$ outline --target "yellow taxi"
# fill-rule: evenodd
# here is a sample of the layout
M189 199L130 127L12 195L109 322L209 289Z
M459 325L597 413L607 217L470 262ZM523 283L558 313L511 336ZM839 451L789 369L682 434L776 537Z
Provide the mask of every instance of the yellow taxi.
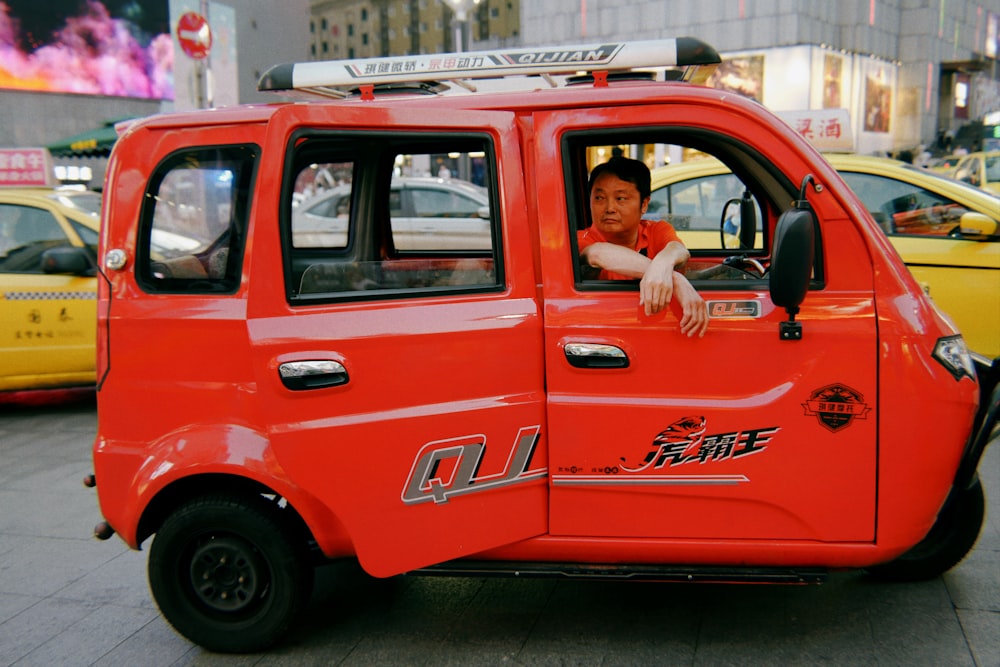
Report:
M826 158L862 200L920 284L944 312L952 318L973 351L992 358L1000 356L1000 198L984 190L899 161L869 156L827 153ZM743 181L716 159L693 159L653 170L650 215L670 219L691 249L738 246L740 210L735 204L742 198ZM756 220L762 219L758 208Z
M958 155L949 155L941 157L929 159L923 166L930 171L944 175L950 176L962 156Z
M21 392L91 386L95 383L96 285L96 262L101 194L48 187L0 187L0 403L24 397Z
M1000 194L1000 150L995 151L983 151L970 153L960 158L951 174L956 179L995 193Z

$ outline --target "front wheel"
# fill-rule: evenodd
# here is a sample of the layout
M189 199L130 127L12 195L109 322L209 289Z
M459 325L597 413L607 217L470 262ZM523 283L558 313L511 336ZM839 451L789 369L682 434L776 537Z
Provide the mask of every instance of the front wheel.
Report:
M282 510L262 497L246 498L211 496L194 500L184 505L166 519L153 540L148 563L148 578L153 595L163 616L181 635L210 650L221 652L254 652L270 646L287 630L307 601L312 588L313 570L307 561L303 544L280 516Z
M974 546L982 527L985 511L985 498L981 483L977 477L972 485L968 488L947 508L940 515L926 537L911 549L893 561L867 568L867 572L876 578L888 581L918 581L932 578L944 573L959 563Z

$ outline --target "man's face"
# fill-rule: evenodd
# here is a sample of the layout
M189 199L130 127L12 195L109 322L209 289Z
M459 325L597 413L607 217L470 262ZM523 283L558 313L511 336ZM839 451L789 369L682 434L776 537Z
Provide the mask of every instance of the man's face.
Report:
M648 198L642 200L635 184L625 181L610 173L604 173L596 179L591 190L590 201L592 221L605 237L610 241L622 244L634 244L635 240L634 235L648 204Z

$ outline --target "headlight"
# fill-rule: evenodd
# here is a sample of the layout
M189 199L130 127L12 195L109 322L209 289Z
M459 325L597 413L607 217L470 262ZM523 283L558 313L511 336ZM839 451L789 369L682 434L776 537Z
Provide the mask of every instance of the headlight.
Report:
M941 338L936 342L933 357L938 361L958 380L965 376L975 380L976 375L972 357L963 338L959 335Z

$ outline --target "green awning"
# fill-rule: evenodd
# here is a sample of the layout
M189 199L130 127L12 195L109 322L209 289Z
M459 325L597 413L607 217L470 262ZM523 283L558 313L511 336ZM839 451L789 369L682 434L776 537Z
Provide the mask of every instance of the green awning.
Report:
M108 121L101 127L71 136L56 142L46 145L52 156L61 157L105 157L109 155L118 136L114 126L124 118L111 121Z

